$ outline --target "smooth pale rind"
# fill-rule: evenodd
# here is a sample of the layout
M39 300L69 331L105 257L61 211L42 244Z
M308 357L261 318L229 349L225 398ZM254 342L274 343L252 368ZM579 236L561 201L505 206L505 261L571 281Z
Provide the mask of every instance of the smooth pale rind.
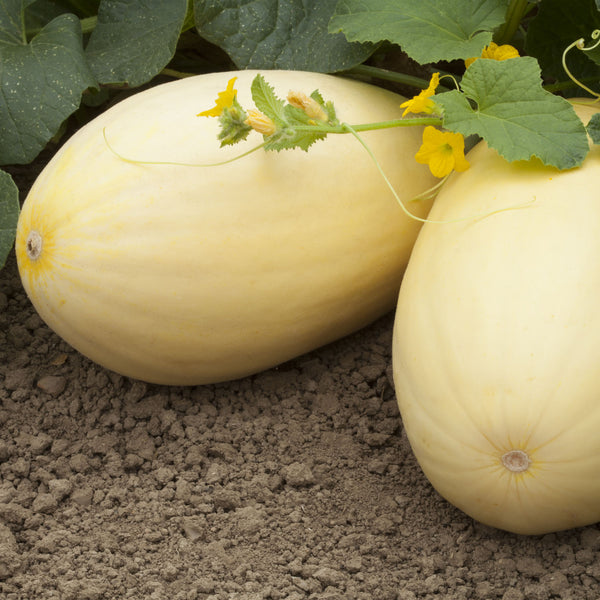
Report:
M103 136L122 157L136 161L164 161L204 164L230 159L263 142L254 132L243 144L221 149L217 140L218 119L195 116L210 107L234 75L241 105L251 107L250 87L255 71L203 75L156 87L124 100L84 127L66 143L40 175L25 202L18 225L16 252L23 285L42 318L71 345L105 367L135 378L163 384L198 384L234 379L271 367L362 328L394 307L401 278L420 225L404 215L364 149L349 135L336 135L316 144L308 151L257 152L235 162L216 167L142 164L123 160L110 151ZM283 99L291 89L310 93L315 89L334 102L340 119L354 124L400 117L403 98L383 89L329 75L298 72L261 72ZM364 133L364 137L406 203L435 184L427 169L412 159L420 144L421 127ZM33 230L42 238L42 251L38 259L27 256L27 241ZM423 218L431 203L415 201L408 209Z
M475 519L492 526L522 534L541 534L600 521L600 235L600 149L594 148L581 168L562 172L533 163L507 163L482 142L469 153L470 170L450 177L437 197L429 219L456 222L443 224L427 223L420 232L399 294L393 340L393 368L396 391L403 422L415 455L429 480L441 495ZM576 107L585 124L594 108ZM460 219L490 213L487 217Z

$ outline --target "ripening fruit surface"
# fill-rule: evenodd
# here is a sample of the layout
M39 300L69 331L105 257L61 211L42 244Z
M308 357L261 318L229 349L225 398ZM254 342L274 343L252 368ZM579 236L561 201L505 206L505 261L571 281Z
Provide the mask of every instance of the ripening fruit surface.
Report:
M258 152L222 166L194 167L171 164L142 164L136 160L205 164L227 160L263 142L255 132L244 143L219 149L217 119L195 116L213 105L230 78L235 76L241 106L251 108L250 85L256 71L202 75L158 86L122 101L81 129L61 148L36 181L25 202L18 225L16 251L22 283L36 309L52 329L83 354L110 369L135 378L163 384L199 384L239 378L276 365L361 328L394 307L402 275L420 225L403 214L365 150L351 135L330 136L307 151ZM299 72L274 71L261 73L283 99L291 89L310 93L315 89L334 102L339 119L355 124L400 117L403 98L383 89L328 75ZM405 202L435 184L427 169L412 159L421 142L421 127L365 133L365 138ZM431 204L417 201L409 208L424 217Z
M393 368L397 396L405 429L416 457L429 480L441 495L478 521L516 533L541 534L600 521L600 149L595 146L582 167L562 172L533 163L507 163L482 142L469 153L470 170L450 177L435 200L429 219L455 222L442 224L428 223L421 229L399 294L393 340ZM575 107L584 124L596 110Z

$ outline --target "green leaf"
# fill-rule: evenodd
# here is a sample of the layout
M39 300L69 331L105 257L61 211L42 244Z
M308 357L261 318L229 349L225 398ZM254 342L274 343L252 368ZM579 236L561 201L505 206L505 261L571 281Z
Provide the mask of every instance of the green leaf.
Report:
M0 169L0 269L4 266L7 257L14 243L15 235L19 212L19 208L18 190L10 175Z
M196 26L201 36L224 50L239 68L307 70L321 72L333 72L351 68L367 59L375 48L370 44L349 44L343 35L331 35L327 29L329 20L334 11L337 0L194 0Z
M325 139L326 135L321 133L304 131L301 132L295 131L290 135L283 135L275 139L269 141L265 146L265 150L278 151L297 148L307 151L312 144L320 140Z
M272 136L267 140L264 149L270 151L278 151L297 148L307 151L312 144L319 140L326 139L326 134L313 130L301 130L295 129L294 125L300 125L301 123L295 121L292 115L289 115L290 119L289 126L285 128L277 135ZM292 109L290 112L294 111L292 106L287 105L285 109Z
M464 59L480 55L483 48L491 42L493 30L504 22L509 0L340 0L329 25L329 32L344 32L349 41L368 42L388 41L400 45L405 52L415 60L423 64L443 60Z
M267 146L268 149L274 149L279 150L297 147L305 151L315 142L326 138L326 134L310 129L307 130L297 129L297 127L309 127L314 126L314 123L308 115L301 109L286 103L284 110L288 125L288 128L284 135L276 142L277 145L271 148Z
M523 160L538 157L544 164L553 165L561 169L571 168L581 164L589 149L585 129L569 102L544 90L541 86L540 70L536 60L532 56L499 61L488 59L478 59L467 69L461 83L463 94L457 91L447 92L434 97L435 102L444 108L444 127L452 131L461 133L466 136L476 134L482 137L508 161Z
M586 128L588 134L592 140L594 144L600 144L600 112L593 115Z
M328 123L331 125L339 125L339 121L337 118L336 111L334 105L332 101L325 101L322 96L318 90L314 90L309 96L319 103L327 115L328 119Z
M97 84L84 59L79 20L72 15L64 14L51 21L27 45L25 38L23 11L22 3L17 0L4 0L0 7L0 164L27 163L33 160L58 130L64 120L78 108L84 90Z
M272 86L266 82L263 76L259 74L252 80L251 89L252 98L257 109L273 120L280 128L286 125L286 118L284 114L284 101L277 97Z
M562 64L563 51L572 43L582 38L589 41L593 30L600 27L600 15L594 0L578 0L574 2L566 2L562 0L545 0L538 5L537 13L528 26L525 49L528 54L537 58L545 78L561 82L569 80ZM573 48L567 55L566 61L569 69L578 80L586 80L586 85L598 90L600 86L593 82L600 80L600 67L596 64L583 52Z
M267 140L265 149L278 151L297 147L306 151L315 141L326 138L326 134L312 130L298 130L297 127L311 127L311 119L304 111L285 102L277 97L272 86L266 82L263 76L259 74L253 80L251 87L252 97L257 109L274 121L280 131ZM316 89L310 96L322 105L323 99ZM328 112L328 115L335 117L335 113ZM323 108L328 111L327 105Z
M163 69L175 54L177 42L185 20L187 7L187 0L140 0L133 2L122 0L103 0L100 5L98 15L98 22L90 37L86 50L86 56L95 75L100 83L126 83L133 88L149 81Z

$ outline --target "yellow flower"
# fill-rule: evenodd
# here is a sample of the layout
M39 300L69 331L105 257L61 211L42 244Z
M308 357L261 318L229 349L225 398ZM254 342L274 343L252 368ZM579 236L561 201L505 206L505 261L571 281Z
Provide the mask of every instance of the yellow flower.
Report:
M229 80L226 88L223 92L219 92L216 100L215 101L215 106L211 109L198 113L197 116L216 117L220 116L225 108L230 108L235 100L237 92L233 87L237 78L238 77L234 77Z
M414 157L419 164L428 164L431 172L435 177L442 178L446 176L453 170L461 172L467 170L470 166L464 155L464 139L461 133L444 132L432 126L428 126L424 128L423 139L423 144Z
M256 131L266 136L272 135L277 131L277 127L273 120L259 111L252 109L248 109L248 117L244 122L245 124L250 126Z
M517 49L512 46L507 44L498 46L496 43L492 42L482 50L481 58L484 58L496 60L505 60L519 57L519 53ZM470 58L465 60L465 66L468 67L480 57L475 58Z
M427 88L423 90L416 96L400 105L401 108L405 108L402 116L404 117L407 113L422 113L431 114L436 110L437 106L431 98L435 93L436 88L439 84L439 73L434 73Z

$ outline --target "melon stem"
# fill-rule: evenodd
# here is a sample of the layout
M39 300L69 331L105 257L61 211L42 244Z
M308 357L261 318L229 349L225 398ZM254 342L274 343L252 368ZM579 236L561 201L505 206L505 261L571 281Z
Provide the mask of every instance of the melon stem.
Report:
M37 260L40 256L42 252L43 242L42 237L39 232L35 230L31 230L27 238L26 243L26 252L28 257L32 260Z

